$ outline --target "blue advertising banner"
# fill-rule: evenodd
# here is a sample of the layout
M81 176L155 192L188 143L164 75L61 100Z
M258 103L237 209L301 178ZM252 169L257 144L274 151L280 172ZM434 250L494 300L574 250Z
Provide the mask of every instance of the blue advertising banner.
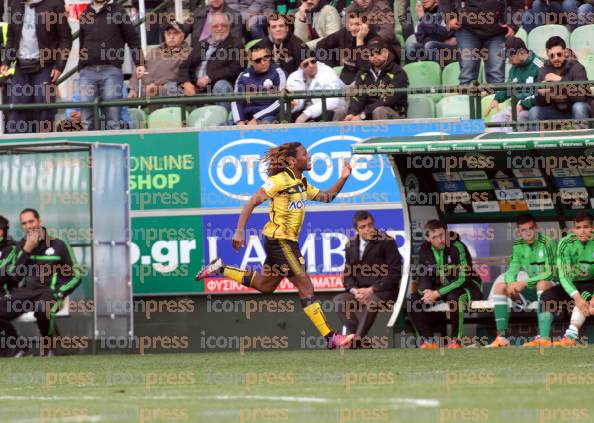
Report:
M268 148L287 142L300 141L312 156L312 170L306 173L309 182L321 189L327 189L335 183L346 160L350 160L353 167L352 176L335 202L361 204L399 202L400 198L393 171L386 155L358 155L351 158L351 145L373 136L406 136L440 134L476 134L484 132L483 120L468 120L452 122L430 122L420 123L398 122L385 125L319 126L288 128L284 127L265 129L221 131L201 131L199 150L200 157L201 207L206 208L239 207L266 182L265 169L260 160Z
M338 290L343 289L341 271L344 265L344 248L347 241L355 236L352 220L354 212L340 211L311 211L306 213L299 241L300 248L306 263L307 270L316 290ZM221 257L225 263L247 268L259 270L266 257L261 231L268 218L267 213L255 213L249 220L245 241L246 247L238 252L231 248L231 241L239 215L215 215L203 217L204 258L207 262L217 257ZM394 237L402 255L405 256L405 244L402 209L398 208L387 210L371 210L376 226ZM209 278L204 283L204 293L223 293L254 292L226 278ZM294 291L293 287L288 280L283 280L278 291Z

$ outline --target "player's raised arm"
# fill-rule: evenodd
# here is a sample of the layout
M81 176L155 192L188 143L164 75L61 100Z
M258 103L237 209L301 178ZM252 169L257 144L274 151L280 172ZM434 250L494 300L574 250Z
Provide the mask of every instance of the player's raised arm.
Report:
M326 191L319 191L313 200L328 203L334 200L335 197L339 194L350 175L352 171L352 168L349 162L345 161L340 177L336 184Z
M238 251L245 245L244 240L244 233L247 222L253 211L257 206L261 204L268 199L268 196L263 188L260 188L248 201L243 207L239 217L237 225L236 230L232 239L232 245L234 249Z

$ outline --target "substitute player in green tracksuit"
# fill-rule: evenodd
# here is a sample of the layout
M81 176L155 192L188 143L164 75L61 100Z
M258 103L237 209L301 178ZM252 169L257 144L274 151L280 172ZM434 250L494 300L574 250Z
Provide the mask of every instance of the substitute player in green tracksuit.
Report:
M508 297L514 300L521 300L525 306L534 301L539 301L538 316L539 335L533 340L522 345L528 347L551 346L550 334L552 319L552 314L545 311L540 302L541 296L543 292L553 287L556 283L555 259L557 246L556 242L538 231L536 222L531 214L521 214L517 220L517 231L520 237L513 245L508 269L504 275L504 282L496 285L493 293L494 310L497 332L497 336L493 342L486 347L490 348L510 346L510 342L506 336L510 314ZM528 278L524 280L518 280L518 274L521 269L528 273Z
M542 299L550 312L561 309L564 305L563 301L571 301L575 303L571 316L570 325L565 334L561 339L553 343L553 346L573 346L577 341L580 329L588 316L594 314L594 228L592 215L585 211L581 211L575 216L573 232L569 234L560 241L557 253L557 266L561 285L554 288L543 294Z

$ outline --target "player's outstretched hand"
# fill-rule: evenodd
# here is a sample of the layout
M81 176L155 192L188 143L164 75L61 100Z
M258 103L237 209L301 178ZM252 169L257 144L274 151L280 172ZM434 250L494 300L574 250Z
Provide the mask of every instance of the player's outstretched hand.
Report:
M341 178L346 180L351 175L352 169L351 165L349 161L345 161L344 164L341 175Z
M235 250L238 251L243 247L245 246L244 241L243 231L236 231L232 239L232 245Z

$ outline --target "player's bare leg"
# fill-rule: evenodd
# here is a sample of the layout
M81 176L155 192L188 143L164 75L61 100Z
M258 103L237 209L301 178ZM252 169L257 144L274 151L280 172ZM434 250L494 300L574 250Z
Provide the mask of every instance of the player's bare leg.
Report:
M322 336L327 338L329 348L345 347L349 345L354 338L354 334L344 335L335 332L330 328L319 302L314 299L314 287L308 274L304 272L288 278L297 289L304 312L312 322Z

